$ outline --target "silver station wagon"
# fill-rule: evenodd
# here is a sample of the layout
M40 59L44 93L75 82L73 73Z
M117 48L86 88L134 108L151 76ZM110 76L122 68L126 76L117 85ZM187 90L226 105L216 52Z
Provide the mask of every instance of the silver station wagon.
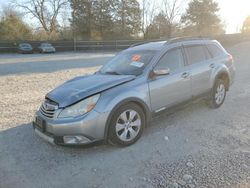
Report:
M155 114L198 97L203 97L213 109L221 106L225 100L226 94L234 80L235 70L232 57L217 41L203 38L180 38L167 41L153 42L137 44L119 53L96 73L92 75L77 77L64 83L47 94L44 101L36 115L33 124L34 129L37 134L49 142L60 145L83 145L103 141L121 146L127 146L136 142L141 136L145 127L149 125L151 119Z

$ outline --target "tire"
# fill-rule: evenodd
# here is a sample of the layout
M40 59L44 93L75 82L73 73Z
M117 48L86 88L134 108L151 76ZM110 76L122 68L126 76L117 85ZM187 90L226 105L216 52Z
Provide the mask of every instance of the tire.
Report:
M145 115L143 111L139 106L134 103L128 103L118 108L120 109L116 110L112 117L109 129L108 139L110 144L121 146L128 146L134 144L141 136L146 123L146 120Z
M221 79L217 79L215 83L211 92L210 98L208 102L208 103L210 107L215 109L221 107L225 100L226 96L226 86L225 81Z

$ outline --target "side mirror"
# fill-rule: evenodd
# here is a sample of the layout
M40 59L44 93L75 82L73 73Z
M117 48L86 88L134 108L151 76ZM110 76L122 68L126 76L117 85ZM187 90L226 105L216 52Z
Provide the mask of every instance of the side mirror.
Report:
M155 76L162 76L170 74L170 69L169 68L165 68L159 69L161 68L157 68L153 70L154 77Z

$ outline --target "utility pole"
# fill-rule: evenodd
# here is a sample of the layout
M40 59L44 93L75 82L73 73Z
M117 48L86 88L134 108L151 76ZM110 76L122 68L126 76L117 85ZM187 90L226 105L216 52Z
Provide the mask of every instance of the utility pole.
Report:
M76 52L76 42L75 29L76 29L75 22L75 8L73 11L73 42L74 48L74 52Z

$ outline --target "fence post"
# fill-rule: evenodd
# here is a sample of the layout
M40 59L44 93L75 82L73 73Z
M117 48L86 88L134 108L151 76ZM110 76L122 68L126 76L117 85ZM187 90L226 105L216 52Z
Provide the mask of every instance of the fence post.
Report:
M76 52L76 40L75 37L73 42L74 44L73 43L74 46L74 52Z
M115 40L115 50L117 53L117 40Z

